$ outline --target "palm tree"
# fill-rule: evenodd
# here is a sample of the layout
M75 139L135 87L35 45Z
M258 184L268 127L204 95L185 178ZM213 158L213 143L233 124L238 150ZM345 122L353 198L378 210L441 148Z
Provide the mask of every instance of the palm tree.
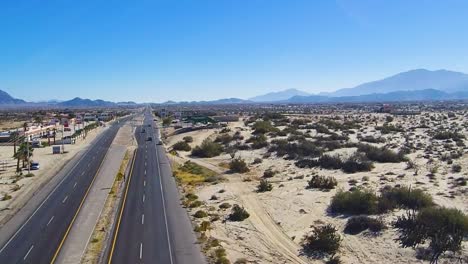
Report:
M54 144L55 146L56 140L56 133L57 129L55 127L53 130Z
M29 159L29 158L33 156L33 151L34 149L30 145L25 142L19 146L19 147L15 155L14 156L15 159L17 159L17 172L21 172L20 167L19 165L21 160L23 164L22 165L23 169L25 166L25 161L26 163ZM29 147L29 152L28 150ZM28 155L29 153L29 157Z
M19 135L18 131L15 131L10 134L10 139L13 141L14 151L13 155L17 154L16 153L16 144L18 139L18 135Z
M50 132L50 128L47 128L46 131L46 133L48 141L48 145L50 146L50 137L49 136Z

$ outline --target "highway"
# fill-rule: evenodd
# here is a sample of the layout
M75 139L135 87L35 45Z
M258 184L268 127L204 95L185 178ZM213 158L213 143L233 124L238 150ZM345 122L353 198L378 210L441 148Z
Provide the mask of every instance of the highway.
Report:
M178 263L203 264L205 260L196 241L189 218L184 208L180 204L180 198L163 146L157 144L159 140L159 131L149 108L145 112L144 124L135 130L138 146L124 194L124 198L120 210L108 260L108 263L120 264L133 263L155 263L174 264ZM150 136L152 140L148 140Z
M0 263L32 263L36 264L49 263L53 263L65 239L80 208L86 197L87 193L97 174L104 158L118 130L128 117L123 120L108 127L94 142L75 164L66 172L64 176L45 198L36 208L10 237L7 241L0 246ZM16 221L15 216L9 221Z

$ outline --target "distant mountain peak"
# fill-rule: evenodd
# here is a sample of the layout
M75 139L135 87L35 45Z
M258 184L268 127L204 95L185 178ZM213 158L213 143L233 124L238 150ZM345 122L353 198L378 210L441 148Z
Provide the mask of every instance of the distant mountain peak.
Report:
M25 101L20 99L16 99L6 92L2 90L0 90L0 104L7 105L11 105L22 104L26 103Z
M272 92L262 95L253 97L249 99L250 101L257 102L270 102L287 100L288 99L295 96L304 96L311 95L308 93L294 88L290 88L285 90L276 92Z
M411 91L431 89L435 89L449 93L468 89L468 75L460 72L451 71L443 69L435 70L434 71L425 69L414 69L391 76L380 80L364 83L355 87L341 89L331 93L326 93L326 95L333 96L356 96L374 93L386 93L400 91Z

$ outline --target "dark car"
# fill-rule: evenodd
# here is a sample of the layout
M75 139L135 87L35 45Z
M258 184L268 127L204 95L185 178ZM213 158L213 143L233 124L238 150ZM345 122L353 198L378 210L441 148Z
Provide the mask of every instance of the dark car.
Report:
M145 129L141 129L143 130L140 132L145 133Z
M152 141L152 137L148 137L147 140L148 141Z

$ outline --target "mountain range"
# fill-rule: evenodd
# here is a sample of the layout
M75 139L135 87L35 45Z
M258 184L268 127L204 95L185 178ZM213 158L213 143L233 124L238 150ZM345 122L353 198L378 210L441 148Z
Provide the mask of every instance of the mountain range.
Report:
M332 92L316 94L312 94L295 89L289 89L277 92L273 92L253 97L247 100L236 98L228 98L211 101L187 101L181 102L167 101L162 105L179 104L195 104L199 105L214 104L240 104L263 103L315 103L338 102L381 102L404 101L449 100L468 99L468 75L463 73L445 70L440 70L432 71L424 69L417 69L401 73L376 81L364 83L351 88L345 88ZM23 100L15 98L5 92L0 90L0 106L5 107L13 107L22 106L26 107L43 106L67 107L71 108L84 107L101 107L134 106L138 104L134 102L113 102L101 100L82 99L78 97L65 101L52 100L39 102L27 102Z

